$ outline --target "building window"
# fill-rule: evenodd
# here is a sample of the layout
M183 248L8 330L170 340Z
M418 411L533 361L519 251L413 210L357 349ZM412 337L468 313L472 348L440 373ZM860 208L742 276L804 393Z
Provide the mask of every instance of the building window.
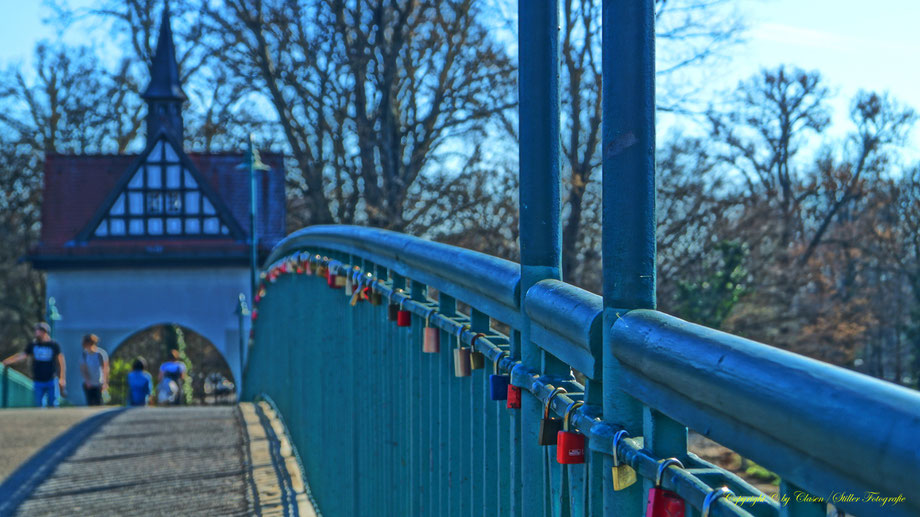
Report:
M170 214L177 214L181 213L182 206L181 202L182 200L180 192L167 192L166 199L166 212Z
M147 197L147 214L161 214L163 211L163 198L161 192L153 191L155 192L148 192Z
M156 236L218 236L230 234L228 226L221 220L213 203L201 191L191 172L183 167L179 156L170 144L161 139L153 147L144 164L134 173L124 191L117 196L107 215L94 230L94 236L102 238L151 235Z

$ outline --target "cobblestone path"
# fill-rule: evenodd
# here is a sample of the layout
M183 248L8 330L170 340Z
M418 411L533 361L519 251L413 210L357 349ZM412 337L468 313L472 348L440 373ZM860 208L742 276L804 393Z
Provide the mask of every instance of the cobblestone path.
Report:
M250 404L242 413L238 407L195 407L131 409L122 411L106 422L78 437L81 442L69 456L46 461L57 465L46 473L20 474L20 478L41 478L22 499L14 513L5 513L0 503L0 515L32 516L183 515L304 515L289 505L271 504L265 494L279 491L276 481L259 474L259 465L254 478L249 435L257 430L258 420ZM261 470L274 471L271 462ZM257 442L266 440L264 435L255 437ZM9 479L1 488L9 489Z

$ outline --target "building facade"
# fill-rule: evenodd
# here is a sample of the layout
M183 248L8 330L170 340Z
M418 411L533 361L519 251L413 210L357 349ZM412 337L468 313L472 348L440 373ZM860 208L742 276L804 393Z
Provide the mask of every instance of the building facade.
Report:
M247 156L242 153L196 153L183 150L184 126L181 107L187 100L180 80L168 9L164 9L149 85L142 95L148 106L145 149L137 155L46 155L41 240L29 257L36 268L46 270L46 296L54 298L62 319L56 322L54 338L61 343L67 363L68 400L79 405L83 402L79 369L82 336L90 332L99 335L101 347L110 354L130 336L157 324L177 324L208 338L223 355L236 379L240 379L244 338L249 326L241 328L237 310L241 294L250 299L251 193ZM284 235L284 174L281 154L263 154L262 160L271 170L256 173L256 231L261 257ZM159 364L159 358L151 358L152 367Z

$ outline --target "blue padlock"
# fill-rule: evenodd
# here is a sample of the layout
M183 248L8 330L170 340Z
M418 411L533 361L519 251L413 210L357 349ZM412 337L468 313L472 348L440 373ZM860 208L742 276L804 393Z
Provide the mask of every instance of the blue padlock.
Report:
M505 355L505 353L501 353L493 362L494 374L489 376L489 387L491 400L506 400L507 398L508 387L510 382L510 375L499 375L498 363Z

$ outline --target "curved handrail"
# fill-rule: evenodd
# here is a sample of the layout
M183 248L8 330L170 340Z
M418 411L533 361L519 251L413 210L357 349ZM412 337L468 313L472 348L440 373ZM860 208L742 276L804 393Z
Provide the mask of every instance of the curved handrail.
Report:
M513 326L520 324L519 312L520 266L516 263L474 251L434 242L382 229L343 225L316 225L294 232L277 244L266 262L270 263L294 251L314 246L360 256L404 276L413 278L466 303L480 307L494 317Z
M618 315L604 343L602 298L554 279L536 283L526 294L523 307L532 340L545 350L599 382L604 345L623 366L616 386L641 402L726 445L782 475L784 479L812 491L864 493L869 490L920 494L920 477L912 475L920 465L920 449L915 448L915 437L920 435L920 393L749 340L683 321L656 311L634 310ZM353 227L323 226L307 228L289 237L276 247L267 263L277 262L303 251L331 250L374 263L470 304L475 309L520 329L521 309L515 302L520 286L520 268L515 264L479 253L382 230ZM553 379L542 379L513 358L500 359L503 352L486 338L473 346L512 374L512 382L547 403ZM598 409L585 406L571 422L589 438L590 449L609 454L615 422L597 420ZM656 460L631 444L619 454L646 476ZM393 287L379 283L379 288L400 298L402 307L424 318L432 306L405 293L394 294ZM440 316L436 325L471 344L472 332L462 330L463 324ZM884 508L888 515L910 515L920 503L910 499L905 505ZM878 504L840 504L866 515L878 515ZM573 399L562 395L548 402L556 413ZM697 497L701 489L697 486L679 492Z
M626 368L626 391L649 405L671 415L692 428L781 473L783 477L823 494L847 491L861 495L868 489L896 490L904 494L920 494L920 450L916 441L920 433L920 393L915 391L776 348L688 322L651 310L633 310L620 317L612 327L613 353Z
M11 407L28 407L32 406L33 380L7 366L0 365L0 407L6 408Z

